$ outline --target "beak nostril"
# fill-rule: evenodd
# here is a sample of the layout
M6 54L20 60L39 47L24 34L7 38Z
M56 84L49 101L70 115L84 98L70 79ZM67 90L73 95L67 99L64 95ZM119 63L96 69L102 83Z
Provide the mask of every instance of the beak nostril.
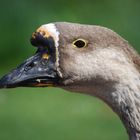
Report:
M32 68L36 65L35 62L31 62L33 63L29 63L24 69L26 71L30 70Z
M30 67L34 67L35 65L35 63L33 62L28 65Z

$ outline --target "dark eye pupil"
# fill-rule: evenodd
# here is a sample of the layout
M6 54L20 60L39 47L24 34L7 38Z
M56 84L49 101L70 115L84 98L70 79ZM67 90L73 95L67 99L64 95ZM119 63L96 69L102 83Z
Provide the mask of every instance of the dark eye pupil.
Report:
M76 47L80 48L85 47L85 42L81 40L77 40L74 44Z

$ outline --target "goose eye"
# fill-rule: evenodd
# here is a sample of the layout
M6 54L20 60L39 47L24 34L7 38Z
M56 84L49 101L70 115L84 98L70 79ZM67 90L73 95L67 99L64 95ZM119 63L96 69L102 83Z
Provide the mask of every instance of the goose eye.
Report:
M73 42L73 46L78 48L82 48L87 46L87 41L83 39L78 39Z

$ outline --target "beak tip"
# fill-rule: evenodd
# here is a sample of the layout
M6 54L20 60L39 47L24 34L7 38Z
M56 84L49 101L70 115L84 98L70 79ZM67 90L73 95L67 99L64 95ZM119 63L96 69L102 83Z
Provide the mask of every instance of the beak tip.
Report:
M8 80L5 76L1 78L0 81L0 89L5 88L9 87L8 86Z
M0 80L0 89L8 87L6 86L8 85L6 85L2 83L1 82Z
M6 83L5 85L0 79L0 89L5 88L7 87Z

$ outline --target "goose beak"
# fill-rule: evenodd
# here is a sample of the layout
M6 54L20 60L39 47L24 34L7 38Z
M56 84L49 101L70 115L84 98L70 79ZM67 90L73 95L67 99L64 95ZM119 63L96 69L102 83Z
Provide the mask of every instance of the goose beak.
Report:
M6 88L23 87L42 87L53 86L57 86L59 82L60 77L58 76L57 71L53 57L50 56L46 53L38 52L33 56L28 59L20 65L15 69L11 71L11 72L0 79L0 88Z

